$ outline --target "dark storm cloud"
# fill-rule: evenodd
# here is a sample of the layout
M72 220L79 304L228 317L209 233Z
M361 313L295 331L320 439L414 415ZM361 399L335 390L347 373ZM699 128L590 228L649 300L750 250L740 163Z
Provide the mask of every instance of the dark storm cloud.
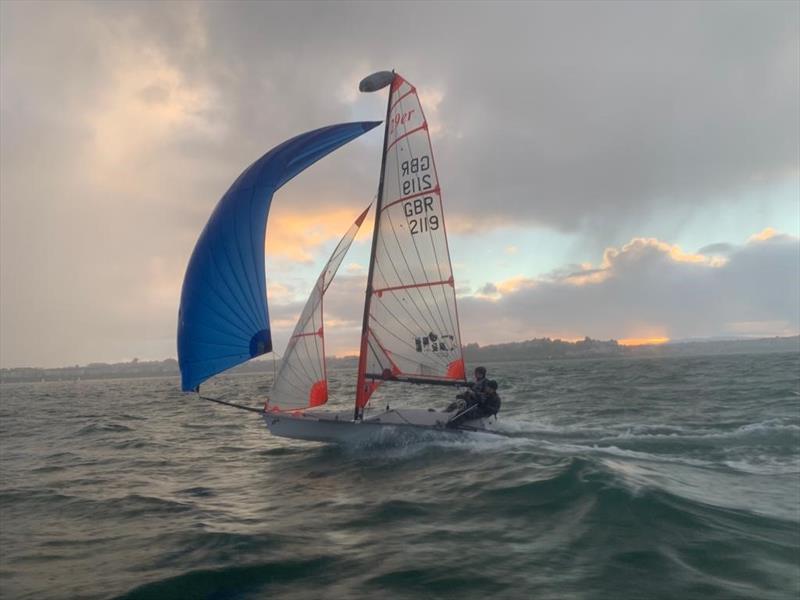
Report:
M436 148L452 214L480 215L489 222L530 220L568 230L607 228L644 219L655 206L716 201L753 183L797 176L800 88L800 6L796 3L527 3L416 3L212 3L193 5L125 4L109 3L93 7L102 19L127 19L147 43L155 44L191 80L204 81L219 93L220 118L228 124L230 136L218 151L223 156L238 141L237 157L262 151L265 140L252 133L262 131L278 139L305 128L349 117L335 97L368 70L395 66L423 89L441 91L442 99L436 116L443 128ZM374 173L365 171L357 182L374 187ZM372 117L381 118L380 102Z
M487 221L530 220L569 230L638 222L656 205L708 202L752 184L798 175L799 48L800 6L796 3L543 3L405 4L201 4L197 19L208 35L204 53L185 53L173 28L153 6L142 21L155 24L153 33L189 74L211 78L224 91L226 110L234 110L238 127L286 133L341 117L341 108L332 99L343 85L354 84L360 69L396 67L422 88L442 92L436 117L444 128L436 145L452 213L479 214Z

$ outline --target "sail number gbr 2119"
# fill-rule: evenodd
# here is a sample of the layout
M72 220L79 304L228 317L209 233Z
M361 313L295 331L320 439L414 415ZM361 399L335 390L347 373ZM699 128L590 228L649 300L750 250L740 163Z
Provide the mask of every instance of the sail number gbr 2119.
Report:
M432 196L422 196L403 202L403 210L408 222L410 233L413 235L438 230L440 226L440 218L438 214L430 214L436 212L434 205L434 200ZM426 172L430 170L430 156L424 155L420 157L401 162L402 195L409 195L426 191L432 188L431 174Z

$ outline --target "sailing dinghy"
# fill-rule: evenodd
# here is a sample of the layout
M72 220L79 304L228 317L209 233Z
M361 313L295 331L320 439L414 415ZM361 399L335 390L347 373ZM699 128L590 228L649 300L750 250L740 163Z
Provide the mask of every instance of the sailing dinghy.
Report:
M381 71L361 80L360 91L373 92L389 87L381 166L363 316L354 410L337 411L320 409L328 400L323 312L324 296L370 208L358 217L334 250L316 282L291 337L262 414L273 435L324 442L365 441L396 427L450 432L492 432L485 420L475 419L450 428L447 423L455 415L430 409L368 409L371 396L379 386L398 384L466 386L454 281L445 227L442 193L433 157L428 125L415 88L396 72ZM264 248L267 214L275 190L319 159L379 124L371 121L338 125L309 132L281 144L247 168L221 199L199 239L189 263L182 290L178 332L178 351L183 391L199 391L199 385L216 374L272 350L266 295Z

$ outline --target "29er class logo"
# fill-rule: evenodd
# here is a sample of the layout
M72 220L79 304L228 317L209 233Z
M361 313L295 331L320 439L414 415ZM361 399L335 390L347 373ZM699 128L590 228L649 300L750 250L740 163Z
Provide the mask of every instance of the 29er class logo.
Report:
M437 334L432 332L415 338L415 342L416 352L425 353L443 353L450 352L455 349L455 339L453 335L447 334Z

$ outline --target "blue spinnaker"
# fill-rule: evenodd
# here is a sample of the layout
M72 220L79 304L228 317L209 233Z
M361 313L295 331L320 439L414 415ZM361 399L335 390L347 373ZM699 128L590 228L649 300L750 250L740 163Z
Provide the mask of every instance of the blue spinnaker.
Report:
M216 374L272 350L267 300L264 248L268 212L274 192L292 178L321 158L378 125L381 122L353 122L325 127L299 135L272 149L245 170L220 200L200 236L190 259L183 283L178 321L178 355L184 391L196 390L202 382Z

